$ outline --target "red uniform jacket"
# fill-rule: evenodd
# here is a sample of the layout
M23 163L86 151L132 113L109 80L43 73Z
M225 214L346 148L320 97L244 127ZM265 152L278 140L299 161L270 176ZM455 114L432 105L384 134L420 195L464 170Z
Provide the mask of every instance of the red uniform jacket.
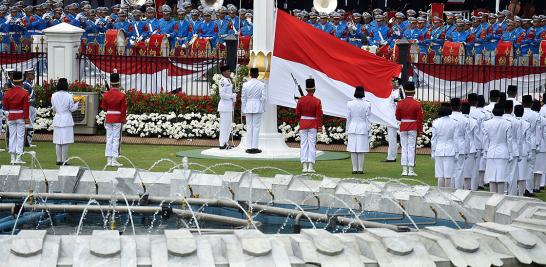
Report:
M19 86L15 86L7 91L3 97L3 101L2 102L4 110L9 112L8 120L12 121L20 119L29 119L29 114L30 100L28 91Z
M423 113L422 108L420 102L416 100L411 96L407 96L406 98L401 101L397 103L396 111L395 115L397 120L401 122L400 125L400 131L412 131L416 130L420 135L423 130L423 122L422 124Z
M322 128L322 117L323 113L320 99L319 99L308 93L309 94L300 98L297 104L296 111L296 116L300 121L300 125L299 129L316 129L318 130Z
M105 123L125 123L126 117L126 111L127 107L125 94L121 92L116 88L111 88L108 92L104 93L101 103L101 108L107 113Z

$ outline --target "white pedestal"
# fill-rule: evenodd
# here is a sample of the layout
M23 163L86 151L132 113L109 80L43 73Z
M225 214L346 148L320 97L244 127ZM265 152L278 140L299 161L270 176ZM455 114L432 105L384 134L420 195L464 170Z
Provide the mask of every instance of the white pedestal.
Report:
M45 28L44 33L47 39L48 57L48 75L49 79L66 78L70 82L78 79L79 63L76 56L80 46L81 37L84 32L84 30L66 23L62 23L46 29Z

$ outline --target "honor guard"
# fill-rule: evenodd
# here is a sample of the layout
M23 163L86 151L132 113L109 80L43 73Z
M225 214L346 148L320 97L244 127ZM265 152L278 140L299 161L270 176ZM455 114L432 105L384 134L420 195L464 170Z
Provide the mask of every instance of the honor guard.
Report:
M514 159L511 142L512 142L512 132L510 122L502 117L504 114L504 105L501 103L496 103L493 112L493 118L485 122L484 123L484 152L487 159L485 174L485 183L490 183L490 192L504 194L508 175L508 169L507 167Z
M101 103L101 109L106 112L105 126L106 132L106 144L105 155L107 158L107 166L119 167L123 165L117 161L120 151L122 124L126 122L126 112L127 108L126 97L124 93L120 91L119 87L120 85L120 75L114 72L110 77L110 90L104 94Z
M465 162L468 156L469 152L469 148L467 145L467 143L471 138L472 131L475 131L471 127L469 120L464 115L461 111L461 100L458 98L452 98L451 101L452 113L451 117L456 123L457 128L454 140L453 140L458 152L455 157L455 166L453 178L451 181L451 187L458 189L463 189L464 179Z
M334 34L335 37L344 41L347 41L348 36L348 32L346 24L341 23L341 16L339 13L335 12L332 15L333 19L333 23L332 26Z
M450 117L452 113L452 109L450 103L442 103L439 112L439 117L433 121L432 126L431 151L431 156L435 164L435 176L438 181L438 187L451 187L451 181L453 177L455 166L455 158L458 153L457 148L453 141L457 130L457 123Z
M56 161L57 165L62 165L68 158L68 148L69 144L74 143L74 133L73 129L74 125L74 121L71 113L75 111L79 108L79 102L74 102L74 98L72 94L68 92L68 81L64 78L60 78L56 86L57 91L52 95L51 99L52 107L55 112L52 125L54 129L53 136L53 142L56 148Z
M306 80L306 88L307 94L299 99L296 108L296 115L299 120L300 148L300 160L303 166L302 172L305 173L309 172L313 173L315 172L314 167L316 156L316 146L317 132L322 130L322 117L323 113L320 99L319 99L314 96L315 90L315 81L312 77Z
M29 122L28 127L26 130L25 145L28 145L30 147L36 147L32 143L32 139L34 131L33 130L33 126L35 122L36 118L36 96L35 91L33 85L35 78L35 73L34 69L28 69L24 71L24 78L23 87L29 94L29 100L30 104L29 111Z
M411 82L407 82L404 86L404 90L406 97L401 101L397 103L395 115L397 120L400 121L400 136L402 151L401 160L402 170L402 176L417 176L414 170L415 162L415 154L417 138L422 132L422 124L423 113L421 103L414 99L415 91L415 85Z
M478 121L470 116L471 106L469 102L464 102L461 106L461 112L468 122L468 127L467 132L469 133L465 141L465 147L467 152L467 156L464 163L463 178L463 188L466 190L477 190L478 186L478 175L476 167L479 163L478 158L478 147L477 142L479 142L478 136L481 130L478 126Z
M167 37L169 41L169 45L170 47L174 47L176 36L176 31L175 29L177 22L172 19L171 16L171 12L172 12L171 8L167 5L163 5L162 8L163 16L164 17L159 20L158 26L159 24L159 33L161 34L165 34Z
M252 36L253 34L253 21L252 23L253 14L251 13L246 13L245 15L246 19L241 27L241 36Z
M2 102L4 110L8 111L7 123L9 134L9 152L11 156L10 164L24 164L21 158L23 151L25 135L25 124L29 122L29 109L30 105L29 98L29 94L26 90L22 88L23 80L23 74L19 71L15 71L13 74L13 87L8 90L4 95Z
M433 22L433 28L431 32L431 38L430 47L433 54L433 58L432 59L434 63L439 64L441 63L442 55L442 48L444 44L446 36L445 26L444 28L443 23L443 22L442 18L434 17Z
M199 38L202 38L209 39L212 47L216 47L217 40L218 26L214 20L212 19L212 15L210 11L206 10L203 14L203 21L198 25L196 29L196 33L197 33Z
M394 126L387 126L387 134L388 132L387 139L388 143L387 158L384 162L396 162L398 146L397 138L398 136L399 125ZM392 110L396 110L397 103L403 99L404 97L403 91L400 87L400 78L396 77L392 77L392 90L391 94L389 98L389 102L392 108Z
M233 92L233 86L232 82L230 78L231 72L228 65L226 65L219 68L222 75L219 84L219 92L220 100L218 104L218 111L220 115L220 120L219 149L230 149L231 147L228 142L232 129L234 106L237 96L237 94Z
M531 156L530 153L532 133L530 130L531 126L527 121L522 118L524 113L524 108L521 104L514 107L514 114L516 119L516 123L518 126L518 130L516 138L516 143L519 154L519 159L516 163L516 169L513 181L515 183L510 186L509 195L526 196L532 195L526 191L526 184L530 177L528 170L529 169L528 162L529 157Z
M265 107L266 95L264 83L257 79L259 74L258 68L251 68L250 73L251 79L243 84L241 95L241 110L246 118L246 152L252 154L257 153L261 153L261 149L258 149L258 145L261 122L262 113L265 112Z
M348 139L347 150L351 154L352 166L352 174L364 174L364 154L369 151L369 134L371 127L370 115L371 113L371 106L370 102L364 99L365 94L363 86L356 86L354 95L355 99L347 103L347 124L346 131Z
M328 16L326 13L322 13L318 16L320 17L320 21L316 25L317 28L329 34L333 34L333 29L332 25L328 20Z

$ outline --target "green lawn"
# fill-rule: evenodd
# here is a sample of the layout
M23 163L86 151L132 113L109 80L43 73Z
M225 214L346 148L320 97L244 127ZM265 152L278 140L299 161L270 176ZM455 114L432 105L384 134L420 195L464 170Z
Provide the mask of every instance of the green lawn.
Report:
M137 168L148 169L158 160L162 158L167 158L177 162L182 162L175 154L181 150L196 149L196 147L147 145L122 145L122 154L126 156L134 163ZM384 153L367 153L365 159L365 174L354 176L362 179L380 177L401 178L401 168L399 163L382 163L386 156ZM232 163L248 169L264 166L277 167L294 174L301 172L301 167L298 162L278 161L225 160L199 159L190 159L190 161L208 166L221 163ZM102 169L107 161L104 155L104 144L88 144L78 143L70 146L69 156L80 156L93 169ZM350 158L345 160L323 161L317 162L316 167L317 172L326 176L343 178L348 177L353 177ZM419 176L414 179L427 184L435 185L433 162L428 155L417 155L417 165L415 169ZM37 152L37 157L43 168L59 168L55 164L56 160L54 144L48 142L36 142L37 146L31 149ZM239 167L227 166L219 166L211 169L219 174L227 170L234 171L240 171ZM172 163L164 162L155 167L153 171L165 171L172 167ZM0 152L0 164L9 164L9 154ZM271 176L280 172L276 171L257 171L261 176ZM538 198L546 201L546 193L541 193ZM31 160L27 154L24 158L28 166ZM73 165L84 165L75 160L70 162ZM120 163L131 166L121 158Z

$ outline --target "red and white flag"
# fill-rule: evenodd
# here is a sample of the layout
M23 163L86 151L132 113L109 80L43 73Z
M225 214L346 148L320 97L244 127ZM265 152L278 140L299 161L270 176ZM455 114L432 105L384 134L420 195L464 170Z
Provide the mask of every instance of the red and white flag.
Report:
M391 83L392 77L398 77L401 71L402 66L372 54L352 45L299 20L285 12L279 10L277 13L274 49L271 61L271 71L268 90L269 99L272 104L288 107L296 107L294 96L299 96L291 75L292 73L300 85L305 86L305 79L311 76L315 79L316 87L315 95L321 100L323 108L325 114L340 117L346 117L347 112L346 103L354 98L354 86L363 86L366 91L366 99L372 103L372 121L378 123L386 125L397 125L394 113L394 106L390 104L388 99L392 92Z

